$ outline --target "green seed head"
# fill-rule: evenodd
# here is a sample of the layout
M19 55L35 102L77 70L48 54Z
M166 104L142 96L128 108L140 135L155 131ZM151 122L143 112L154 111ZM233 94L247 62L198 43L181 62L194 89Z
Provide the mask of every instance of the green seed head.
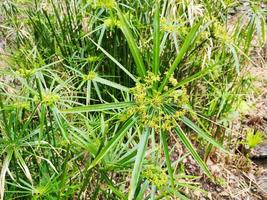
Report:
M49 92L50 93L45 93L41 96L43 97L42 103L47 104L49 106L54 104L58 102L60 98L60 96L56 94Z
M84 75L83 78L83 80L88 81L89 80L93 80L97 77L97 73L93 71L91 71L87 74L89 75Z
M96 56L91 56L87 58L87 60L89 63L93 63L99 61L100 59L100 57Z
M95 3L93 7L96 8L100 8L111 9L115 8L116 4L116 1L114 0L98 0L93 3Z
M29 110L30 108L30 104L27 102L21 101L17 101L15 102L14 102L13 106L17 108L18 109L25 109Z
M17 74L25 78L29 78L30 77L36 73L36 70L34 69L20 69L16 71Z
M163 170L159 167L153 165L149 165L144 171L142 174L146 179L157 187L159 188L165 185L166 185L168 180L167 175L164 170Z
M139 118L142 124L146 125L149 127L154 128L157 132L161 128L165 130L169 131L174 128L176 124L176 120L179 120L181 116L186 115L186 110L184 105L188 104L189 101L186 92L187 92L185 88L176 89L168 93L168 92L172 87L177 85L178 81L172 76L169 80L171 87L166 87L164 91L168 94L163 94L153 89L154 83L160 80L160 76L156 75L152 72L148 72L145 78L143 83L138 81L132 91L136 105L131 108L131 114L127 110L128 115L135 113L139 115ZM174 113L166 112L165 107L173 107L175 111Z

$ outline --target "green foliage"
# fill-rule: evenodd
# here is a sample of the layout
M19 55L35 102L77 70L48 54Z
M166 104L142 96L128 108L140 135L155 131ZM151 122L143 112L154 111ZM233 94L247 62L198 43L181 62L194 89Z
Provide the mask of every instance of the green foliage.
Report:
M152 183L159 188L162 186L166 185L167 183L167 177L166 172L165 172L161 169L156 166L145 166L148 168L144 170L142 174L147 180Z
M263 142L263 135L258 129L255 133L254 130L250 129L247 132L246 139L245 143L248 145L249 149L251 149L258 145L259 144Z
M1 158L0 187L0 199L73 199L157 199L174 198L187 199L184 188L200 189L190 181L192 176L182 174L182 159L191 154L202 171L212 180L212 175L199 152L204 149L206 159L213 148L217 148L226 153L228 148L223 146L225 130L230 124L229 116L244 102L246 93L251 92L251 80L245 73L247 64L254 61L250 58L251 45L264 45L265 29L264 12L258 3L250 2L248 9L228 30L228 18L232 8L242 5L240 1L219 1L203 0L197 2L148 0L144 1L114 0L89 1L63 0L52 0L20 1L14 0L1 3L0 11L3 16L3 23L0 27L0 34L7 42L5 61L8 66L1 68L0 97L0 154ZM260 141L260 134L250 135L248 140L251 147ZM173 155L182 152L181 145L186 149L181 159L175 160ZM245 15L248 20L242 20Z

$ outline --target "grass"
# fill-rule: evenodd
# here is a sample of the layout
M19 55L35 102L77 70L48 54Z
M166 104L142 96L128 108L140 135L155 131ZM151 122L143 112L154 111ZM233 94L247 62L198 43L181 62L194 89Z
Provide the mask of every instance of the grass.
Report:
M196 3L184 1L177 2L160 0L134 1L121 1L105 0L93 1L38 0L34 1L6 1L2 3L3 23L0 27L2 36L8 41L6 51L10 55L5 61L9 66L1 69L4 79L0 85L1 91L1 138L0 146L1 152L0 199L13 199L17 198L28 199L157 199L172 198L189 199L183 188L202 190L191 181L191 174L184 174L182 160L190 154L208 179L217 182L205 162L215 148L227 154L229 149L224 144L224 140L230 140L225 132L232 122L231 115L241 110L240 105L244 102L249 85L243 86L249 78L245 72L247 64L253 62L250 56L250 52L254 45L263 45L265 28L264 19L265 13L257 2L249 1L249 9L233 24L228 23L229 15L234 7L242 6L239 1L219 1L215 3L205 0ZM184 152L177 160L172 157L178 148ZM183 182L178 178L183 174L188 182ZM13 78L11 82L5 80L8 76ZM174 136L175 143L171 142Z

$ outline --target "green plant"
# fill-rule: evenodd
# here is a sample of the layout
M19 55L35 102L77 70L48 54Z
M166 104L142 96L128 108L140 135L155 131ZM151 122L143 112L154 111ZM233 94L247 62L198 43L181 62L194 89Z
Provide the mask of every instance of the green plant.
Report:
M0 124L2 168L0 184L1 198L50 199L66 199L76 197L82 199L152 199L172 197L188 199L182 188L199 189L198 186L184 180L191 180L192 176L182 175L181 162L188 154L180 155L181 159L175 160L173 156L177 150L188 151L205 174L212 179L212 175L205 163L213 147L227 152L222 146L225 139L225 130L229 125L230 121L225 120L244 99L247 88L244 84L246 76L243 72L243 66L248 62L253 62L249 56L255 27L264 32L263 13L256 3L251 3L251 18L244 22L238 21L231 32L227 30L227 16L232 6L238 6L233 2L219 1L214 4L210 1L189 2L161 1L154 0L140 1L113 1L37 0L32 2L5 1L2 7L5 25L1 25L1 34L7 39L9 56L7 60L9 67L1 70L3 77L11 77L12 82L2 81L0 85L1 91L1 119ZM256 31L261 44L263 39L261 31ZM199 153L208 144L203 155ZM162 176L162 181L158 179L157 174ZM181 143L186 149L181 150Z
M259 144L263 142L263 135L259 130L255 131L251 129L250 128L247 132L246 137L245 144L247 144L249 149L251 149L258 145Z

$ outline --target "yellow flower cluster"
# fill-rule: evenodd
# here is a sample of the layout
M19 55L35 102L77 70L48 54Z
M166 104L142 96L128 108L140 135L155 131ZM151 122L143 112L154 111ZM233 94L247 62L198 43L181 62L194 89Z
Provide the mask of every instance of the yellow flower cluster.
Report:
M227 43L231 43L231 37L228 32L226 28L227 27L225 27L216 19L214 23L214 36L219 39L223 42Z
M164 170L163 170L159 167L153 165L149 165L144 171L143 173L142 171L142 176L147 179L150 183L154 184L155 186L159 188L165 185L166 185L168 180L167 175Z
M142 124L154 129L158 132L161 129L169 131L176 126L176 121L182 116L186 114L185 106L189 102L186 90L185 88L175 89L168 93L169 87L168 87L164 94L154 89L155 83L161 80L160 76L156 75L152 72L148 72L147 76L144 78L144 82L137 81L136 86L131 90L134 96L135 106L128 108L126 112L121 114L118 118L122 121L125 121L128 117L134 114L137 114L141 123ZM178 81L172 76L169 80L170 89L171 88L177 85Z
M176 86L178 82L174 77L173 75L169 78L169 82L173 85L171 86Z
M14 102L13 106L18 109L28 109L26 110L30 109L30 104L27 102L21 101L18 101Z
M116 18L108 18L104 20L104 25L109 28L113 28L114 27L119 26L120 23L119 22Z
M51 92L47 93L43 93L42 96L43 97L42 102L43 103L49 106L54 104L59 101L60 97L60 96Z
M91 80L95 79L97 77L97 73L93 71L91 71L87 74L89 75L84 75L83 78L84 81Z
M29 78L30 77L36 73L36 70L34 69L20 69L16 71L16 73L25 78Z
M161 26L161 30L169 33L178 33L180 35L184 35L188 33L189 29L181 19L171 19L161 18L160 20Z
M169 33L177 32L178 31L178 27L171 22L169 21L165 18L161 18L160 21L161 26L161 30Z
M146 78L145 76L144 81L147 87L149 87L153 86L153 83L156 82L160 81L160 76L158 75L153 74L155 73L149 72L148 71Z
M230 5L235 3L235 1L233 0L223 0L223 1L226 6L230 6Z
M87 60L89 63L93 63L99 61L100 59L100 57L96 56L89 56L87 59Z
M93 0L93 4L94 2L93 6L94 8L98 8L113 9L116 5L116 1L114 0L99 0L95 1Z

